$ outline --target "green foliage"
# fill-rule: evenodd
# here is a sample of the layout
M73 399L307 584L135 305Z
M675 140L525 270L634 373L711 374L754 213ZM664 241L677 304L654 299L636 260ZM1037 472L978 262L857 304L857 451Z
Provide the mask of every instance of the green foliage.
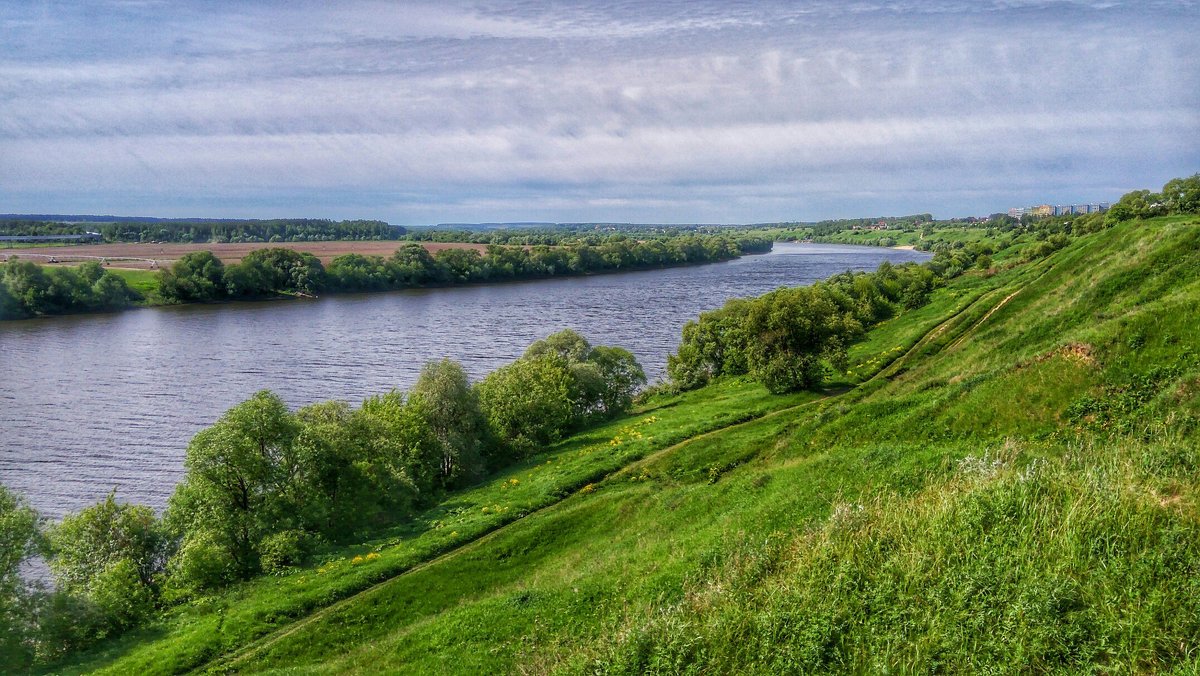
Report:
M178 550L169 563L168 593L174 599L184 598L205 591L217 588L236 579L239 573L235 568L235 562L227 554L226 545L215 532L202 530L192 530L182 536Z
M532 358L524 358L494 371L477 385L480 403L494 432L503 440L514 457L524 457L538 448L558 440L574 423L576 418L575 383L567 360L556 354L547 354Z
M193 219L185 220L118 218L111 221L95 219L85 223L38 220L16 220L0 221L0 235L50 235L83 234L85 230L98 231L105 242L236 242L358 240L394 240L404 236L406 229L379 221L365 220L336 221L321 219L223 220L211 219Z
M633 354L624 348L612 346L594 346L586 360L597 371L599 387L590 389L590 399L593 403L592 407L600 417L608 418L625 413L629 410L638 391L646 382L646 375Z
M407 403L398 391L387 395L373 397L365 401L354 417L354 433L367 444L364 448L366 476L376 507L385 517L390 514L405 516L418 501L432 500L436 490L442 449L432 431L425 424L427 415L420 404Z
M590 421L607 418L624 412L632 402L634 393L646 382L644 372L631 353L621 348L592 346L581 334L567 329L531 344L521 359L492 373L478 384L480 402L495 434L518 458L559 439L566 432Z
M723 375L739 375L749 371L748 355L749 337L745 322L754 301L742 299L731 299L720 309L702 313L698 319L687 322L683 328L683 339L678 352L668 357L667 374L680 389L693 389Z
M483 254L472 248L447 248L433 255L416 243L398 249L390 258L349 254L334 258L329 267L327 288L340 291L363 291L406 288L436 284L458 284L523 279L691 264L727 260L746 253L758 253L770 250L771 240L759 238L731 238L723 236L662 235L643 241L615 238L595 244L569 240L561 234L532 239L550 241L560 245L553 247L540 243L528 248L490 243ZM456 233L453 238L434 238L438 241L510 241L496 234L472 237L470 233ZM529 241L530 236L511 239Z
M119 309L129 305L138 297L128 286L123 278L104 269L96 262L85 263L76 269L64 267L44 267L31 262L11 258L4 266L0 278L0 320L44 315Z
M982 248L965 249L939 254L926 266L881 264L876 272L868 274L843 273L806 288L777 290L755 299L729 300L722 309L701 314L700 319L686 323L679 351L668 357L667 372L675 387L686 390L699 387L716 377L748 373L775 393L820 387L830 370L844 370L847 347L862 335L863 330L904 310L922 306L937 284L969 267Z
M822 383L828 363L834 368L844 369L847 345L861 334L862 326L857 320L843 313L826 287L816 285L809 287L776 290L760 298L752 306L746 318L746 332L755 338L749 343L748 358L752 375L774 393L811 389Z
M201 302L219 300L227 295L224 264L208 250L186 254L169 268L161 271L159 275L159 293L162 299L168 302Z
M118 503L111 492L104 501L68 516L49 530L50 554L49 563L61 591L84 600L95 608L89 631L101 635L111 631L122 631L139 623L152 612L168 553L168 540L152 510L143 506Z
M166 520L176 534L192 537L204 532L231 563L235 575L245 578L260 571L259 548L262 539L273 532L289 529L296 517L289 481L297 470L292 444L297 432L296 422L284 403L274 394L264 391L227 412L214 426L197 434L188 447L185 464L188 473L170 500Z
M268 574L281 574L287 572L305 561L312 548L312 539L309 534L301 530L293 529L275 533L264 538L260 546L262 567L264 572Z
M1133 219L1145 219L1161 215L1180 214L1200 214L1200 172L1190 177L1172 179L1165 184L1160 193L1153 193L1148 190L1135 190L1126 194L1116 203L1112 205L1105 217L1105 222L1110 225Z
M251 251L239 264L226 268L223 279L227 292L232 297L258 297L282 293L313 294L325 287L325 269L314 255L283 248L267 248Z
M20 565L41 549L38 514L0 484L0 628L0 668L22 670L32 663L35 653L36 622L33 599L21 576Z
M486 467L486 453L489 443L489 432L487 419L480 406L478 396L469 383L466 372L459 364L448 359L425 364L409 395L409 401L423 414L425 424L441 448L439 485L446 488L472 483L482 475Z

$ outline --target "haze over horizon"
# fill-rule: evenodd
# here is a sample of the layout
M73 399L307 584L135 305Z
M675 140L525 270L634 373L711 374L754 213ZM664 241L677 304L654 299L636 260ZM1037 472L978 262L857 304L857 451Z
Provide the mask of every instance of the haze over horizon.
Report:
M526 221L577 222L743 223L932 212L941 217L979 215L1030 204L1108 201L1200 170L1200 65L1193 42L1200 29L1200 2L894 0L782 2L523 2L470 3L294 2L219 3L99 0L10 4L0 7L0 212L256 218L285 217L376 218L399 224Z

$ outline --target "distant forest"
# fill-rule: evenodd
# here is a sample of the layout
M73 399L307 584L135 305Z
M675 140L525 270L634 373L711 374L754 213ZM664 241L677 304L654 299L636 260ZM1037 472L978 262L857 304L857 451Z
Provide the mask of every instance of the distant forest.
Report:
M117 219L105 222L83 221L34 220L27 218L0 220L0 236L71 235L97 231L105 242L235 243L328 241L335 240L396 240L404 237L407 229L376 220L358 220L336 221L323 219L220 220L196 219L166 220L137 220Z

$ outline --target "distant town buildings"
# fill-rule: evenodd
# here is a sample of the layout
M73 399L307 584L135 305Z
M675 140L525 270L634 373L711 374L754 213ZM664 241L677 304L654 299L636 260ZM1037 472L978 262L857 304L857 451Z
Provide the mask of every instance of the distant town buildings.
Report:
M1107 211L1110 204L1105 202L1089 204L1057 205L1044 204L1035 206L1011 208L1008 212L1009 217L1018 218L1025 216L1043 217L1048 216L1079 215L1093 213L1102 213Z

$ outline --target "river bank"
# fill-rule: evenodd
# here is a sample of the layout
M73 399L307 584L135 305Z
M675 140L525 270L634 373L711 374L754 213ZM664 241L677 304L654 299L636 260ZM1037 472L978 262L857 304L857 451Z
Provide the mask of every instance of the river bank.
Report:
M779 287L807 284L847 270L872 270L883 262L926 261L927 255L881 248L779 243L772 252L720 263L658 270L379 293L337 294L306 302L240 302L167 306L122 313L94 314L0 323L0 371L6 374L0 393L0 409L5 411L5 434L0 436L0 481L26 496L44 514L52 518L93 503L116 486L122 498L161 508L181 475L183 451L191 437L231 407L264 387L276 391L292 407L332 399L356 403L373 394L411 387L425 362L448 357L460 362L475 379L520 356L528 344L562 328L574 328L596 343L622 346L633 352L652 380L662 374L667 355L677 347L684 322L735 297L756 296Z

